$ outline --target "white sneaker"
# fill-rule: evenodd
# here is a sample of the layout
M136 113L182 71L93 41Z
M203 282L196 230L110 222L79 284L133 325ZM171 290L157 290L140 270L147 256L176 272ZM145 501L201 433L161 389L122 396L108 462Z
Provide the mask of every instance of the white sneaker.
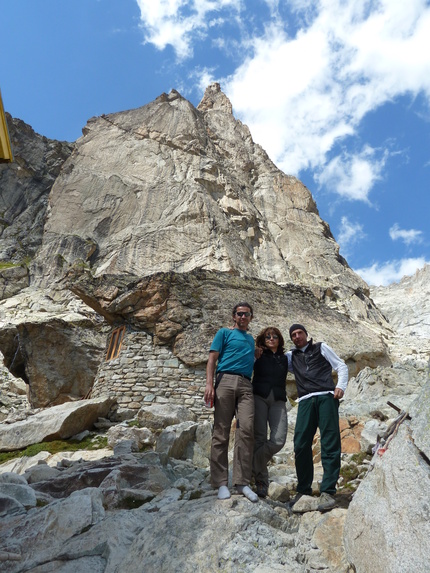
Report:
M218 499L223 500L229 499L231 496L230 492L227 486L220 486L218 492Z
M238 493L242 494L249 500L254 503L258 501L258 495L249 488L249 486L238 485L237 487L236 485L236 491L237 489Z

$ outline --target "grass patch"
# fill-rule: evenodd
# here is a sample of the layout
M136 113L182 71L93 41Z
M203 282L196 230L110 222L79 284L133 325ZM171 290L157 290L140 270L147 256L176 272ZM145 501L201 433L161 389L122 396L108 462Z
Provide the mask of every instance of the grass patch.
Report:
M16 264L11 262L0 261L0 270L11 268L18 266L20 266Z
M37 499L36 503L36 507L41 508L41 507L45 507L49 502L38 499Z
M46 451L53 454L65 451L95 450L107 447L107 437L103 436L92 436L90 435L80 441L74 440L56 440L38 443L29 446L21 450L17 450L10 452L6 452L0 453L0 464L16 458L27 457L33 457L42 451Z

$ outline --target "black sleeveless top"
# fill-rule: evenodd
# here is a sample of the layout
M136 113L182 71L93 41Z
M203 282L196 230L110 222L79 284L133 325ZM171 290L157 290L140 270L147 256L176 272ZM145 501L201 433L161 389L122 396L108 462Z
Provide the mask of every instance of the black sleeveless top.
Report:
M292 352L292 362L297 388L299 398L306 395L314 392L329 391L334 391L335 387L332 375L332 366L321 353L321 343L313 343L311 339L305 352L295 348Z

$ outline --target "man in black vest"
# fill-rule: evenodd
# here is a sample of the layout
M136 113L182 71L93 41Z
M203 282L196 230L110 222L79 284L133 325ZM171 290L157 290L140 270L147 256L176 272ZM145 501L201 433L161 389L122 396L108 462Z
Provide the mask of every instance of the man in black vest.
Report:
M312 446L317 427L320 431L321 447L321 458L323 469L323 478L320 485L320 495L318 507L319 511L327 511L337 505L333 497L336 491L336 484L339 477L340 467L341 446L338 409L339 399L343 397L348 381L348 369L344 361L324 342L314 344L311 338L308 342L308 333L302 324L294 324L289 329L290 337L296 348L287 353L289 368L294 374L297 387L299 404L294 437L295 464L298 481L296 501L303 495L311 495L314 472ZM331 374L334 369L338 375L338 382L336 387Z

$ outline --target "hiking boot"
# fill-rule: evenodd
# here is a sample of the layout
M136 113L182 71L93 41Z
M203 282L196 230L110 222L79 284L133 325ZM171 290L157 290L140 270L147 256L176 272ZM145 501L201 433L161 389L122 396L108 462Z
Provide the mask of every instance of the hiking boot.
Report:
M267 497L268 493L268 485L263 482L259 481L257 481L256 484L256 492L258 496L258 497L263 498Z
M301 493L298 492L288 503L288 505L291 509L298 500L305 494Z
M329 494L326 492L322 492L319 498L318 507L317 506L318 511L323 512L328 511L332 509L336 506L336 502L334 498Z

